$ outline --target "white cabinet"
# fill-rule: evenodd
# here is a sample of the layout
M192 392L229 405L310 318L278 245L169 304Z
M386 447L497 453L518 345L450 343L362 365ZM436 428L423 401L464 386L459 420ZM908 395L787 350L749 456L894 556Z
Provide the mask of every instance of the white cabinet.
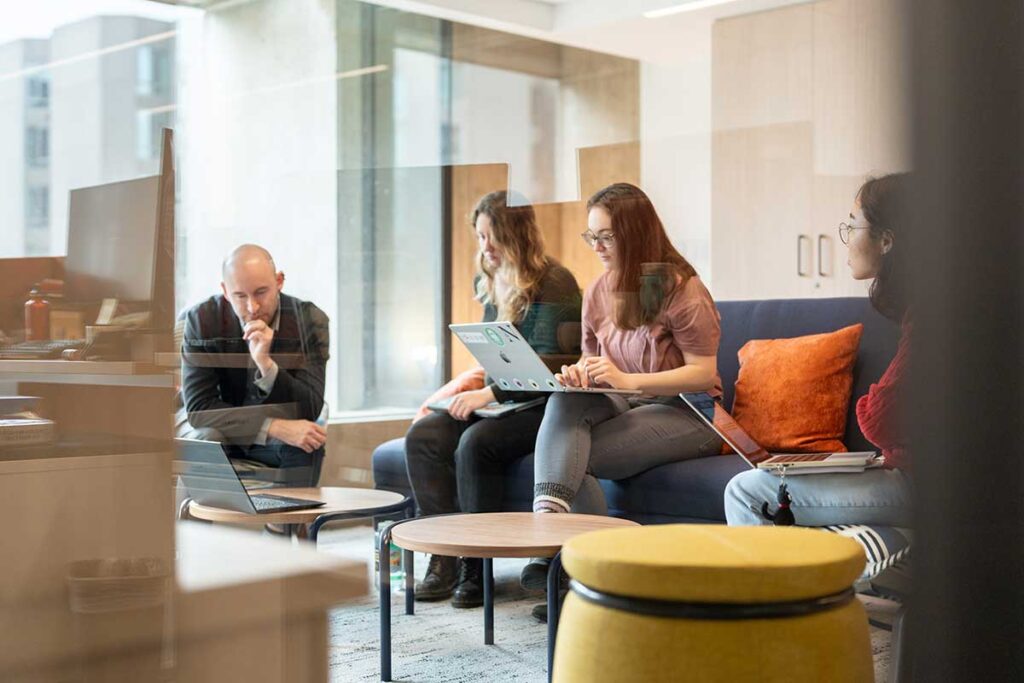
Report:
M720 299L793 298L866 295L866 284L851 280L846 263L846 249L839 239L836 226L849 215L857 190L866 177L907 169L909 161L906 114L908 86L905 47L899 37L904 0L823 0L817 3L794 6L721 20L713 26L712 75L712 211L711 256L714 295Z

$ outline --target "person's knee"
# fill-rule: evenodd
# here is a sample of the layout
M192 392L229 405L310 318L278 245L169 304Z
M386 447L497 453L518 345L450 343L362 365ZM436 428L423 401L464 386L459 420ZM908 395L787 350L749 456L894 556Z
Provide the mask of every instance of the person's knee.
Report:
M766 473L754 470L735 475L728 483L724 493L724 499L727 524L750 524L750 518L759 503L759 491L761 487L761 479Z
M187 438L220 443L224 443L226 440L223 434L217 429L210 427L193 427L186 422L184 428L180 430L178 436L181 438Z
M456 459L460 462L471 463L480 460L490 461L496 453L500 443L489 430L478 428L469 428L460 438L456 451Z
M433 424L436 417L435 415L429 415L412 424L407 433L405 439L405 446L407 457L418 458L428 454L433 450L431 447L436 440L436 425Z
M279 463L278 467L282 468L303 467L310 467L316 459L322 459L325 452L323 448L308 453L302 449L288 445L282 445L277 448Z

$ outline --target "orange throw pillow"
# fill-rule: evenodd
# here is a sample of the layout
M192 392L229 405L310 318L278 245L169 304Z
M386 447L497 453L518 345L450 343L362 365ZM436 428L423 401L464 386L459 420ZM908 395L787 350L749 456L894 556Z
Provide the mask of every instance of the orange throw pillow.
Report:
M783 453L847 451L846 446L842 443L852 388L852 374L864 325L858 324L834 332L786 339L748 341L738 352L740 368L736 383L733 416L754 439L770 452Z
M460 374L436 391L424 401L413 420L414 423L431 412L427 405L436 401L464 392L483 388L484 384L485 370L481 367L476 367Z

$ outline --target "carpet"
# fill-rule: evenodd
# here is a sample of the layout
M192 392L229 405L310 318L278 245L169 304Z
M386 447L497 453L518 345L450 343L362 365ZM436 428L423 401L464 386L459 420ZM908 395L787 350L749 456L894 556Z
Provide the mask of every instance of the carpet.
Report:
M525 559L496 559L494 563L495 583L495 645L483 645L483 609L456 610L447 601L435 603L417 603L415 616L404 615L404 593L392 591L393 680L405 683L510 682L546 682L546 626L535 621L530 614L532 607L543 601L543 595L526 593L519 585L518 578ZM371 587L369 596L338 607L330 612L330 676L333 683L379 680L379 614L376 589ZM321 551L360 561L372 562L373 532L368 526L321 531L319 543ZM886 681L889 653L889 632L871 627L876 681ZM426 564L426 557L417 553L415 560L417 576L421 576Z

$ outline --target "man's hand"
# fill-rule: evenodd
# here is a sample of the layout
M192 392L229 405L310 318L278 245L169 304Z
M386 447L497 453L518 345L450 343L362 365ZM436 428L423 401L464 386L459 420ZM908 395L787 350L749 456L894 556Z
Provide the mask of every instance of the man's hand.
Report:
M448 412L450 416L457 420L464 421L470 419L474 411L490 403L495 400L493 392L490 388L486 387L479 390L462 392L454 397L448 407Z
M270 424L267 431L267 435L309 453L321 448L326 442L327 436L326 429L316 423L305 420L273 419Z
M246 323L243 332L243 339L248 342L250 355L263 375L268 373L273 363L270 356L270 352L275 331L262 320L257 319Z
M616 389L637 389L633 375L620 371L608 358L598 356L583 359L584 373L595 383L604 384Z

